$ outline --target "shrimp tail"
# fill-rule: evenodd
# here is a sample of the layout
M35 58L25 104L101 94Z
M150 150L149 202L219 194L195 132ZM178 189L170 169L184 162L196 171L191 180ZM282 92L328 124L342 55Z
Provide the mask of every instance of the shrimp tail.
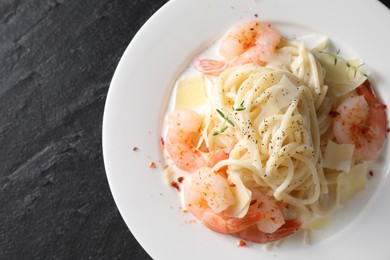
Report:
M228 218L220 214L216 214L210 210L206 209L203 214L201 219L204 225L205 225L210 229L217 232L225 234L230 234L239 232L244 230L251 226L265 216L258 212L253 212L249 213L242 218Z
M301 222L295 219L289 219L291 220L286 220L285 224L278 229L278 230L273 233L269 234L268 235L269 242L271 242L279 240L287 237L293 234L298 230L299 230L301 226Z
M203 73L207 75L217 76L221 74L226 68L227 64L225 61L221 61L208 59L200 59L196 61L195 66L196 70Z
M380 99L375 92L372 87L370 82L367 80L356 89L357 94L365 97L366 102L369 106L369 112L370 114L366 122L366 128L368 129L364 129L363 133L368 139L369 144L366 148L360 150L366 150L364 158L370 160L375 160L379 154L378 152L381 148L387 135L387 129L388 125L386 111L386 105L382 103ZM372 149L368 149L368 147L372 147Z
M235 236L245 240L257 243L265 243L274 242L285 238L293 234L298 230L299 230L301 226L301 222L297 220L293 219L289 219L291 220L286 220L284 225L282 225L279 229L272 233L265 233L259 230L258 231L257 225L253 225L246 229L242 231L238 232L234 234Z
M218 162L229 158L229 153L230 155L231 148L224 148L226 149L222 149L211 152L210 151L208 155L206 155L208 159L208 164L207 166L211 168L217 164Z
M233 218L226 221L227 228L229 231L229 233L235 233L246 229L261 219L264 218L264 214L263 214L259 212L249 212L242 218Z
M369 105L371 109L386 109L386 105L383 104L380 100L378 96L377 96L370 83L367 79L366 81L361 84L357 89L356 87L356 92L360 95L364 96L365 99Z

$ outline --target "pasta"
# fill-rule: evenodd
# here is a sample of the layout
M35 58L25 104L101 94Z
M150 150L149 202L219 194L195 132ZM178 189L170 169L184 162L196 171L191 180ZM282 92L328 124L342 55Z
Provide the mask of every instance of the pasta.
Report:
M188 173L184 186L184 203L191 213L209 228L218 232L231 234L255 242L273 242L284 238L303 227L309 232L314 217L327 215L339 204L345 203L357 192L365 188L366 158L354 159L357 150L362 149L357 142L342 141L334 127L340 120L344 120L344 106L339 109L340 102L349 102L352 98L371 94L361 94L367 76L357 66L350 68L352 72L341 77L349 78L347 96L338 85L334 91L327 83L327 76L333 71L327 71L322 65L335 56L323 51L310 51L303 42L284 39L272 28L254 20L234 28L226 37L237 37L236 33L248 29L261 31L263 36L254 35L256 43L247 50L228 61L199 60L197 69L212 78L203 105L191 109L200 113L184 110L175 114L169 124L164 147L173 164ZM384 141L383 124L387 117L382 105L383 115L374 122L381 130L371 138L382 139L380 146L375 147L377 153ZM257 42L257 38L272 34L272 42L266 41L266 47ZM257 204L259 201L273 209L271 213ZM350 131L349 123L343 122L344 126ZM375 106L368 102L368 111ZM263 217L254 217L255 213L261 213ZM376 106L382 103L375 98ZM225 223L236 223L234 227ZM367 123L363 117L361 124Z

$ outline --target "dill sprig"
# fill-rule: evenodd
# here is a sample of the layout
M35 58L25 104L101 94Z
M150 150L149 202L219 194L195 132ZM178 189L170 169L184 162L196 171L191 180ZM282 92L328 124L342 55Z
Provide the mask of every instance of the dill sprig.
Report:
M340 49L337 49L339 50L335 53L333 53L325 51L319 51L319 53L328 55L332 57L333 57L334 61L333 63L335 67L336 66L339 60L345 62L346 66L349 68L354 70L354 78L356 78L357 73L359 73L364 76L367 77L369 76L360 69L365 63L362 63L356 66L350 63L350 62L343 58L339 55L340 51Z

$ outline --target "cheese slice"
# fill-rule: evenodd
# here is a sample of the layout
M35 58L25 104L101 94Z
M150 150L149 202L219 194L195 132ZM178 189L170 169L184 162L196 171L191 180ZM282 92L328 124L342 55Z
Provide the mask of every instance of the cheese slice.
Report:
M251 191L245 187L239 175L235 173L233 173L228 175L228 181L230 185L230 190L231 190L236 201L236 203L226 210L225 213L228 216L241 218L244 217L248 210L250 205L251 199Z
M349 172L352 161L352 159L354 151L354 145L350 144L338 144L330 140L329 140L325 149L323 160L323 166L329 169L334 169L340 171Z
M339 174L337 181L337 188L338 198L337 196L338 205L343 205L349 200L354 197L356 193L366 188L366 178L368 169L366 163L362 163L352 167L349 173L343 172Z
M330 217L326 216L319 216L311 219L307 222L305 223L304 227L310 229L322 229L328 226L331 221Z
M296 39L299 41L303 41L305 45L309 50L313 51L321 51L325 49L329 44L329 38L326 36L318 34L313 34L315 33L311 34L305 35Z
M191 108L203 105L206 101L206 86L204 78L202 74L197 74L199 75L194 75L188 76L179 81L177 87L176 92L175 109L187 108Z
M358 59L344 60L330 54L333 52L326 53L322 52L317 52L315 55L318 60L322 66L326 70L325 79L325 84L329 85L329 88L333 93L336 97L342 96L352 91L364 82L367 78L368 72L364 71L363 72L362 61Z

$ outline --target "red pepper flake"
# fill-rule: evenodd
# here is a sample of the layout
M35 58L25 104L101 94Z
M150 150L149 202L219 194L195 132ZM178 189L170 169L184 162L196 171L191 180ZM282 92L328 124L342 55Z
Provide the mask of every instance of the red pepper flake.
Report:
M135 148L134 146L132 150L134 151L138 151L139 149L139 148L135 146Z
M165 143L163 137L160 138L161 146L164 147Z
M254 205L257 201L256 198L254 201L253 199L250 203L250 206Z
M246 247L247 245L247 243L245 241L241 240L240 239L238 246L239 247Z
M174 181L172 181L171 184L171 186L179 191L180 191L180 188L178 184Z
M177 179L179 183L182 183L184 179L184 177L180 177L182 176L178 177L178 179Z
M150 168L156 168L156 164L154 162L150 162L149 165Z
M371 176L375 176L374 175L373 171L369 171L369 175Z
M235 188L233 187L235 187L237 186L233 183L228 186Z
M341 114L339 112L335 110L331 110L329 113L329 116L333 118L335 118L339 116Z

